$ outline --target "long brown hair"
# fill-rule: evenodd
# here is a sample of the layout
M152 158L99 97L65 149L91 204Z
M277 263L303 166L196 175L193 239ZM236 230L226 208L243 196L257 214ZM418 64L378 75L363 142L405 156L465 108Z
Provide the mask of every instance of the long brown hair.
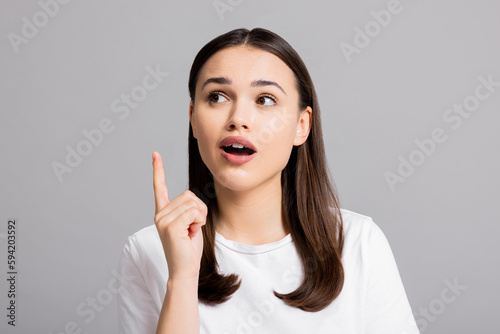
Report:
M198 52L191 67L188 86L191 100L194 104L197 79L200 71L207 60L218 51L232 46L247 45L269 52L277 56L294 72L299 96L299 106L302 111L308 106L313 109L311 127L308 139L301 145L293 147L288 163L281 173L282 195L282 216L286 219L303 266L304 277L300 286L293 293L281 294L274 291L274 295L290 306L312 312L320 311L331 303L341 292L344 281L344 271L341 259L344 239L342 218L334 184L328 169L324 148L319 105L313 83L306 67L299 55L286 41L276 34L263 28L247 29L242 28L230 31L213 39ZM235 274L223 275L218 272L218 266L215 254L215 227L217 222L218 210L212 174L203 162L198 149L197 139L193 135L191 124L189 124L189 189L207 204L208 209L207 222L202 228L204 246L201 260L198 293L199 300L209 306L225 302L240 287L241 279Z

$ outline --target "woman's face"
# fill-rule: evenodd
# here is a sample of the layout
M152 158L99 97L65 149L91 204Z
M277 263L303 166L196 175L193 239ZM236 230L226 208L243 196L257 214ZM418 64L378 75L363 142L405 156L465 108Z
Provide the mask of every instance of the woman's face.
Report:
M307 138L310 128L311 107L300 111L298 91L295 86L295 76L291 69L278 57L268 52L248 46L237 46L224 49L211 56L201 69L196 86L194 106L190 101L190 120L194 136L197 140L200 154L204 162L213 175L214 182L235 191L246 191L278 176L287 165L293 145L302 145ZM220 146L221 141L228 136L242 136L255 145L256 151L250 161L240 164L228 161L223 155Z

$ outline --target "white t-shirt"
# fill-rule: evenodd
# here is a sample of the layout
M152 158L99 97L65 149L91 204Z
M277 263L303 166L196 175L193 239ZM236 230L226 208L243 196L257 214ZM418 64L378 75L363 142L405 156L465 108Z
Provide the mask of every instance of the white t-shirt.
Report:
M280 293L287 293L296 289L300 284L303 269L290 233L279 241L261 245L247 245L226 239L216 231L215 254L222 273L236 273L241 279L241 287L224 303L209 307L199 301L200 334L247 334L251 333L268 334L284 333L289 334L351 334L419 334L395 260L388 242L384 234L371 218L345 209L341 209L344 225L345 240L342 258L345 274L344 286L340 294L330 305L318 312L308 312L289 306L274 296L273 289ZM155 332L166 289L168 270L163 248L154 223L130 236L122 252L119 264L120 281L118 297L118 308L119 334L147 334Z

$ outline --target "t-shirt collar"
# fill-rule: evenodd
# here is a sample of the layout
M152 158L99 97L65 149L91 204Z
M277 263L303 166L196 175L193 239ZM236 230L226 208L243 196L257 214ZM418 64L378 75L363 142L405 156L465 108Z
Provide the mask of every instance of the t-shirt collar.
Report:
M215 241L220 244L230 249L241 253L256 254L261 253L268 252L281 247L287 244L292 241L291 234L287 234L285 237L278 241L260 245L248 245L224 238L223 236L216 231Z

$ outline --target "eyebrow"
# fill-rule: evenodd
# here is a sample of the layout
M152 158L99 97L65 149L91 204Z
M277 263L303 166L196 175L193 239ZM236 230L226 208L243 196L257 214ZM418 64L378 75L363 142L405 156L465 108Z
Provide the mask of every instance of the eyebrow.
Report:
M274 86L278 88L286 95L288 95L287 94L283 88L277 83L273 81L260 79L259 80L255 80L251 82L251 87L253 87ZM202 84L201 89L202 90L206 85L210 83L214 83L230 85L232 84L232 81L226 77L213 77L208 79Z

